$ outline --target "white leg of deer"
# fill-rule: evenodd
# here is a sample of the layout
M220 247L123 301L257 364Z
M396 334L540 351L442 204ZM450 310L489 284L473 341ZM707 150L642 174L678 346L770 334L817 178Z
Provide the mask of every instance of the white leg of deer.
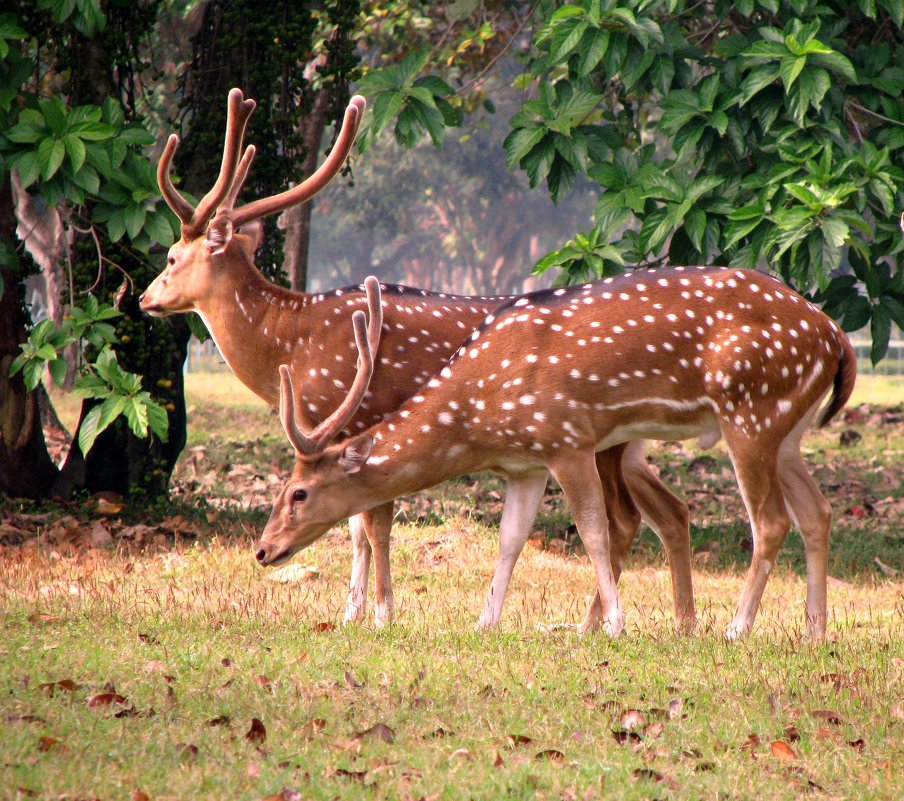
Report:
M365 528L373 554L375 578L375 625L380 628L391 622L394 616L394 597L392 592L389 555L391 526L394 514L394 502L390 502L370 510L365 516Z
M510 477L508 481L502 518L500 524L500 540L498 557L490 589L477 625L477 629L487 629L496 625L501 615L503 605L514 567L522 551L529 534L548 481L548 472L518 477Z
M626 450L622 463L625 481L643 519L655 532L665 548L669 562L672 584L676 629L682 633L691 633L695 624L695 611L691 564L691 554L689 530L689 515L687 505L672 493L651 470L644 455L643 442L631 442Z
M832 519L831 508L808 471L799 453L790 458L780 460L779 475L788 510L804 541L807 567L807 600L806 605L807 623L806 632L809 637L820 641L825 635L827 616L827 605L826 590L829 537Z
M351 534L352 550L352 569L344 619L344 623L358 622L362 620L366 611L367 592L371 555L371 547L365 531L364 514L359 514L351 518L349 522Z
M726 632L726 637L732 641L747 634L752 627L766 583L778 553L790 527L790 521L778 477L778 470L773 449L765 442L753 442L742 435L732 436L726 431L726 439L743 499L750 518L753 541L753 555L736 613Z
M621 608L616 589L615 578L612 568L606 506L593 452L571 451L548 464L550 470L560 485L567 500L586 551L596 574L598 591L601 599L602 624L609 636L616 636L624 631L624 614Z
M624 443L597 453L595 458L597 471L602 485L606 506L610 546L611 564L615 583L619 581L624 562L640 524L641 516L629 490L622 467L622 459L628 444ZM597 591L578 629L585 632L596 630L603 622L602 602Z

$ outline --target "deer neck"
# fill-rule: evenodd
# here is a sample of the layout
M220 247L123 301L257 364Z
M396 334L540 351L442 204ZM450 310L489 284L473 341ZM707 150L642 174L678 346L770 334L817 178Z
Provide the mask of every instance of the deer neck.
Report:
M212 290L197 306L196 310L206 325L221 355L240 381L271 405L277 405L279 397L278 365L292 362L294 356L303 353L308 340L307 295L281 288L269 282L251 265L236 262L225 266L212 284Z
M358 502L374 499L384 501L422 490L471 471L515 467L506 463L506 454L501 450L497 453L484 438L474 436L470 426L476 411L449 386L449 392L429 391L413 396L395 413L368 430L374 438L374 446L367 461L358 474L362 492ZM528 469L536 469L536 465L530 465Z

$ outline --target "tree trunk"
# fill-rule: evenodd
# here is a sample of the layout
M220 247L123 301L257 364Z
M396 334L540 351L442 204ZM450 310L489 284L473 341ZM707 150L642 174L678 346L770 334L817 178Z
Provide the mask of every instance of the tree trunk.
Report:
M8 374L11 363L20 352L19 344L25 341L27 328L30 321L21 299L21 276L16 265L3 262L0 266L0 275L3 281L3 291L0 300L0 491L7 495L38 498L46 495L57 474L57 470L47 452L41 426L41 417L37 394L26 392L21 373L11 378ZM16 243L16 221L12 194L8 173L0 176L0 237L12 246Z
M314 200L291 208L283 213L281 222L285 225L286 231L283 268L289 278L291 288L296 291L305 291L307 286L308 262L310 243L312 209ZM320 152L330 100L328 90L322 90L318 94L311 112L303 118L299 127L307 154L303 163L303 174L298 177L298 182L313 174L317 167L321 156Z

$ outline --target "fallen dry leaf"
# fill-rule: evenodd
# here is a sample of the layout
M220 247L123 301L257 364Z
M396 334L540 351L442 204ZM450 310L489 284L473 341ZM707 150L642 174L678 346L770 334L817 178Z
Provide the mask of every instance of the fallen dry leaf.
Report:
M378 722L369 728L355 734L353 739L376 738L388 743L394 742L395 738L395 733L393 729L382 722Z
M113 704L125 705L127 701L126 697L114 692L104 692L88 697L87 702L88 708L100 708L107 707Z
M528 736L517 734L508 734L506 737L509 747L512 748L529 744L534 740Z
M130 797L130 801L150 801L150 797L145 793L139 789L135 789Z
M57 738L46 736L40 736L38 743L38 750L44 754L60 742Z
M349 671L345 671L344 675L345 681L348 686L353 689L360 689L363 685L362 683L357 681L353 675Z
M74 692L80 689L81 685L69 679L66 679L55 682L43 683L39 685L39 689L52 697L57 689L69 692Z
M812 710L811 715L814 719L823 720L834 725L842 725L844 722L842 718L838 713L831 710Z
M262 721L257 718L253 718L251 722L249 730L245 733L245 739L252 744L262 744L266 739L266 729Z
M790 745L781 740L772 742L770 747L772 755L776 758L782 761L793 761L797 759L797 755Z
M629 709L624 712L620 721L622 728L628 731L632 731L641 729L646 725L647 720L644 714L638 710L634 709Z
M565 754L557 749L549 748L550 749L545 749L539 752L535 755L534 759L540 761L546 760L553 761L563 761L565 758Z
M458 759L463 759L469 761L473 760L474 756L472 752L468 748L461 747L452 752L449 758Z

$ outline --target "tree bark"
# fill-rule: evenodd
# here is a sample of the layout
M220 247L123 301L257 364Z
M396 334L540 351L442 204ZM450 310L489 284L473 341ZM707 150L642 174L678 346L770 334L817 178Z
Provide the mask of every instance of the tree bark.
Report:
M283 213L282 222L286 230L283 268L289 278L291 288L296 291L305 291L307 286L308 264L311 230L311 219L314 200L291 208ZM306 149L307 154L304 160L302 175L298 176L299 181L312 174L316 170L321 156L320 152L330 100L328 91L324 89L318 93L312 110L302 121L299 127Z
M45 497L57 474L57 470L46 449L41 424L41 417L37 394L26 392L21 372L12 378L8 376L11 363L20 352L19 345L26 340L26 331L30 321L20 297L21 279L18 268L12 264L2 263L0 267L4 290L0 302L0 491L7 495L38 498ZM10 244L16 243L16 218L8 173L0 175L0 237Z

